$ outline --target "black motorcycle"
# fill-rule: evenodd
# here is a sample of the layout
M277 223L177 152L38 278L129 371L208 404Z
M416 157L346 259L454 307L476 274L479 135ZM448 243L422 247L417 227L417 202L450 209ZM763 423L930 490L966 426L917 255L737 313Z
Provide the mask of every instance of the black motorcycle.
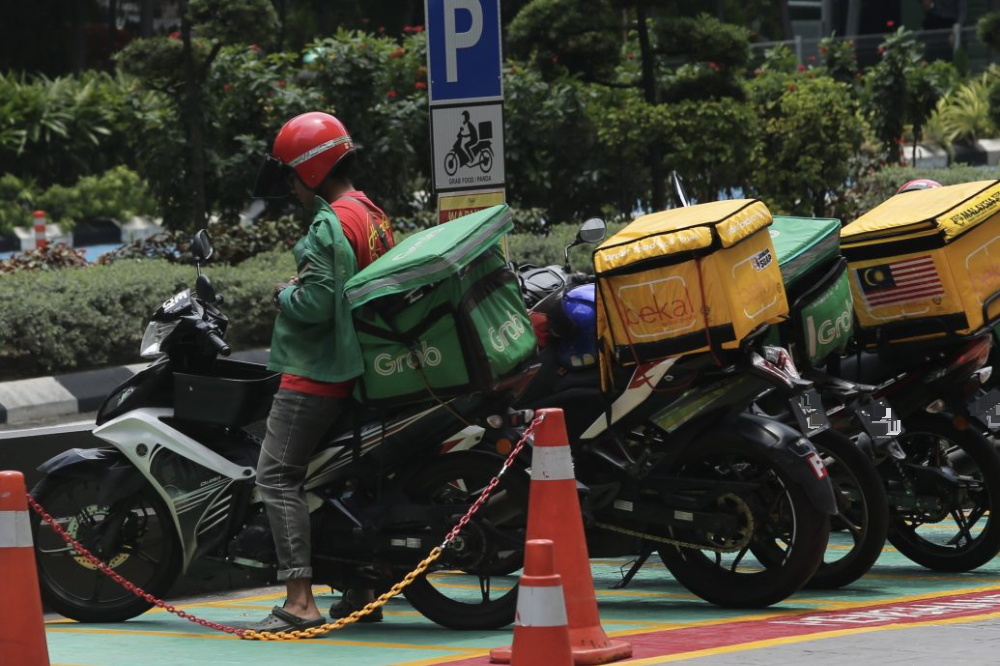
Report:
M584 504L589 551L592 557L635 556L637 560L622 582L626 585L653 552L657 552L677 581L705 600L728 607L760 607L780 602L808 582L820 564L826 547L830 515L836 513L834 494L826 470L814 446L801 433L775 420L749 414L746 410L763 391L778 389L799 413L804 427L822 431L804 397L812 384L799 378L787 352L758 345L763 329L747 338L740 350L727 354L721 366L707 353L618 369L613 393L602 392L594 359L567 360L556 341L572 343L581 331L566 317L562 301L589 280L555 265L543 268L521 267L522 291L540 328L540 338L552 340L540 352L541 367L517 405L522 408L557 407L564 410L578 480L587 488ZM603 237L604 223L593 219L585 223L576 242L594 242Z

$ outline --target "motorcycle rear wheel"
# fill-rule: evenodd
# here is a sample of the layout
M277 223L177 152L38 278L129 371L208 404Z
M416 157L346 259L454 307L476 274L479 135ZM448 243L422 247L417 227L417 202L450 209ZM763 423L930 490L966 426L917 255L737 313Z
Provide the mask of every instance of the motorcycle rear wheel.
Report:
M450 629L497 629L511 624L515 617L518 579L515 572L520 570L527 522L529 478L523 469L513 465L508 471L469 525L459 533L458 548L446 551L442 558L443 564L416 580L402 592L416 610L435 623ZM430 464L416 476L406 495L418 502L452 503L465 506L472 504L494 476L499 472L503 459L494 455L477 452L462 452L443 456ZM499 571L510 572L500 576Z
M942 498L949 504L934 515L898 512L892 519L888 539L898 551L914 562L934 571L951 572L965 572L973 570L991 561L1000 551L1000 459L988 438L971 429L958 430L948 418L919 413L905 419L905 432L898 439L910 462L940 469L945 473L971 477L970 486L956 502L954 497ZM898 473L889 459L879 467L890 480ZM947 518L955 522L955 529L950 528Z
M781 461L752 449L735 433L725 433L691 444L689 451L670 473L702 479L732 480L759 484L755 491L742 493L738 499L752 511L754 525L750 543L734 554L723 554L676 546L665 546L658 549L661 559L677 581L699 597L720 606L738 608L766 607L782 601L805 585L813 576L822 561L827 543L830 521L826 514L814 506ZM710 537L702 529L682 530L669 529L666 537L696 543L706 543ZM750 560L751 546L758 551L763 551L770 566Z
M39 483L31 494L66 531L123 577L156 597L164 596L179 575L182 555L172 518L166 505L149 485L109 506L100 503L101 490L99 481L69 478L51 477ZM46 606L64 616L80 622L121 622L140 615L153 606L144 599L136 596L98 570L62 540L51 527L33 513L32 526L41 595ZM110 551L102 556L97 553L98 538L117 519L122 520L120 534Z

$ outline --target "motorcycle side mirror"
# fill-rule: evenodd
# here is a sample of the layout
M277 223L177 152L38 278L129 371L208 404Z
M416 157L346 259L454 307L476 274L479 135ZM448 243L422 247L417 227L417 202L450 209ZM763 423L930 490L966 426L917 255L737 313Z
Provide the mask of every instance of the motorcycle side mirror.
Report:
M607 230L607 224L603 219L594 217L585 221L579 230L577 235L573 242L566 246L564 250L564 264L567 271L571 270L569 259L569 251L575 246L586 243L597 243L605 238Z
M198 276L195 286L196 295L203 301L209 304L215 303L217 299L216 293L209 279L206 275L203 274Z
M605 238L607 231L607 224L603 219L594 217L585 221L578 232L577 239L578 243L596 243L601 241Z
M210 259L214 251L211 242L210 237L206 229L202 229L197 232L192 243L191 248L194 257L197 263L201 263Z

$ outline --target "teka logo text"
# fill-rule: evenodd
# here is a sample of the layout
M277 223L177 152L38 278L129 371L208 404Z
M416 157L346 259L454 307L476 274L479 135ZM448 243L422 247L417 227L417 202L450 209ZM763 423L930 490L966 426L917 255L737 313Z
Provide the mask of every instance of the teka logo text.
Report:
M690 319L694 314L694 308L689 298L677 298L671 299L661 294L653 292L650 299L641 305L633 303L626 303L624 309L626 321L630 327L642 324L652 325L657 324L671 324Z

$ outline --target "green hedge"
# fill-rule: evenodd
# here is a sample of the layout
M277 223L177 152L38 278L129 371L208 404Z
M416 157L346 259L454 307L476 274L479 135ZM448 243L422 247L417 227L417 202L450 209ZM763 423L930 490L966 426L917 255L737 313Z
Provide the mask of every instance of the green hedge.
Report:
M510 259L517 264L529 263L538 266L557 264L562 265L564 260L564 249L576 236L581 224L557 224L549 228L546 236L526 233L510 235L508 243ZM585 244L572 249L570 253L570 261L574 270L588 272L592 271L592 255L595 245ZM623 227L625 223L608 223L608 237Z
M0 381L139 362L138 347L149 316L163 301L184 288L194 287L195 268L161 259L122 259L109 264L40 272L20 271L0 276ZM271 252L255 256L235 266L211 264L204 270L225 300L221 309L231 318L227 340L236 350L268 346L275 313L270 295L273 283L286 281L295 271L291 252ZM510 257L515 263L562 264L564 247L574 238L580 225L562 224L550 228L547 235L520 233L509 236ZM584 245L572 250L571 258L574 269L590 272L593 245ZM609 234L623 225L610 224Z
M195 274L193 267L173 264L163 260L123 260L110 265L40 273L14 273L0 278L0 380L86 369L108 365L139 362L138 347L149 316L164 301L175 293L194 284ZM295 271L291 253L260 254L238 266L210 266L205 270L224 299L223 310L230 318L229 343L237 350L268 345L275 312L270 294L273 283L287 280Z

